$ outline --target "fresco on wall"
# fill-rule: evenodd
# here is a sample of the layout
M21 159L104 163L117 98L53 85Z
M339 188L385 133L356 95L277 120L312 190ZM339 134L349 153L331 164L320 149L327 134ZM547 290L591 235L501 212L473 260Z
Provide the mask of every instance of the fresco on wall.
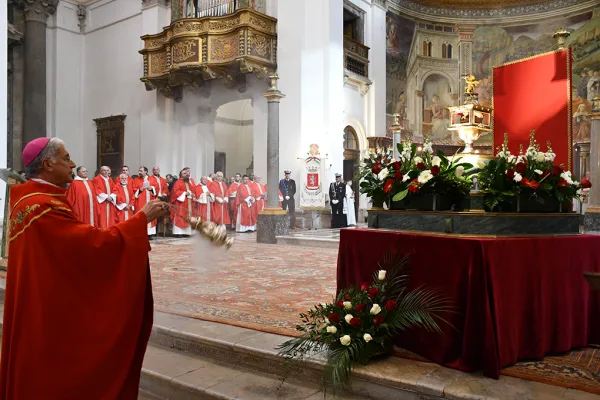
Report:
M492 88L492 70L493 66L554 50L556 41L551 37L558 28L566 26L571 35L567 41L574 53L572 98L573 104L573 139L577 142L589 142L591 99L600 92L600 9L564 19L549 20L534 24L519 26L481 26L476 29L473 36L472 69L480 83L477 89L480 103L485 106L491 106ZM429 73L432 68L419 67L415 70L407 71L412 66L411 44L415 37L415 22L408 17L387 13L387 102L388 126L391 125L391 114L396 113L401 115L401 125L417 139L428 133L435 143L460 145L460 141L450 131L444 130L447 126L447 119L438 109L446 110L446 106L456 104L456 94L449 90L448 79L438 75L426 78L422 87L410 90L412 80ZM419 35L418 41L431 37L448 37L447 31L439 34L433 30L441 31L431 21L432 31ZM444 74L459 82L459 68L452 69L446 64ZM476 145L490 144L491 135L479 140ZM414 43L412 52L423 54L420 50L421 43ZM458 48L451 57L458 58ZM431 58L442 57L434 53ZM454 91L462 90L462 86Z

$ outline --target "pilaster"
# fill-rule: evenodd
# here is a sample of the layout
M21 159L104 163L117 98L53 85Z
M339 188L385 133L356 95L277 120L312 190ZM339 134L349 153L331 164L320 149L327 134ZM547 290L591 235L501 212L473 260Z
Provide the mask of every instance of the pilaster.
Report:
M477 25L471 24L457 24L455 28L458 34L458 44L460 57L459 59L459 83L458 91L460 94L460 103L464 103L464 83L460 78L464 75L470 75L472 72L472 67L473 35Z
M600 112L596 112L591 115L591 129L590 160L590 177L592 185L589 197L589 205L586 210L584 218L584 229L585 233L589 233L600 234Z

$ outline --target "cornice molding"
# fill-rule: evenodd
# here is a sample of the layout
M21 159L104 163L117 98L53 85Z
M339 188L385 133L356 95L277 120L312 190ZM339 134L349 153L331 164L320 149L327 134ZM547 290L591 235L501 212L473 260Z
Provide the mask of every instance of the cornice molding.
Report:
M143 8L147 8L152 6L159 5L166 7L168 6L169 0L142 0L142 6Z
M372 4L381 8L387 11L388 9L388 0L372 0Z
M41 22L45 24L48 17L56 13L56 10L59 0L14 0L14 4L20 9L23 10L25 17L25 21L36 21Z
M221 117L216 117L214 122L219 122L224 124L236 126L251 126L254 124L254 120L250 119L251 120L241 120L229 118Z
M428 20L435 18L436 22L447 23L464 23L465 19L469 19L480 25L517 24L529 24L533 20L568 16L579 13L591 11L598 6L597 0L553 0L540 4L527 5L497 9L473 9L441 8L428 6L409 0L387 0L389 9L417 19Z

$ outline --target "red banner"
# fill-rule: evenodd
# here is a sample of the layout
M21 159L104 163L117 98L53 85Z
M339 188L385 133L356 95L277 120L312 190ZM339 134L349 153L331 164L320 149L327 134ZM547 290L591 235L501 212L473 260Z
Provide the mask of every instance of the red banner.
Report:
M571 170L572 146L571 90L571 49L541 55L497 67L493 71L494 144L494 149L503 143L505 133L509 134L509 147L512 154L518 154L520 143L526 149L529 143L530 130L535 130L537 142L541 145L542 151L546 151L546 142L550 140L553 151L556 155L556 163L565 165Z

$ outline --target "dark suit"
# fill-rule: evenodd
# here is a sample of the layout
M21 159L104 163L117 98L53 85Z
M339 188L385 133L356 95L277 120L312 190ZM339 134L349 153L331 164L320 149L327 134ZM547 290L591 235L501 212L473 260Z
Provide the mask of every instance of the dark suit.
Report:
M296 218L295 213L295 201L294 197L296 193L296 185L294 179L281 179L279 185L279 189L283 197L282 206L283 210L289 210L290 222L290 228L293 229L295 228L295 222ZM286 200L286 197L289 197L289 200Z
M347 220L346 216L343 212L343 202L345 197L346 191L346 184L339 182L334 182L330 184L329 192L329 196L332 213L332 228L340 228L347 227ZM338 200L337 204L333 204L333 200Z

